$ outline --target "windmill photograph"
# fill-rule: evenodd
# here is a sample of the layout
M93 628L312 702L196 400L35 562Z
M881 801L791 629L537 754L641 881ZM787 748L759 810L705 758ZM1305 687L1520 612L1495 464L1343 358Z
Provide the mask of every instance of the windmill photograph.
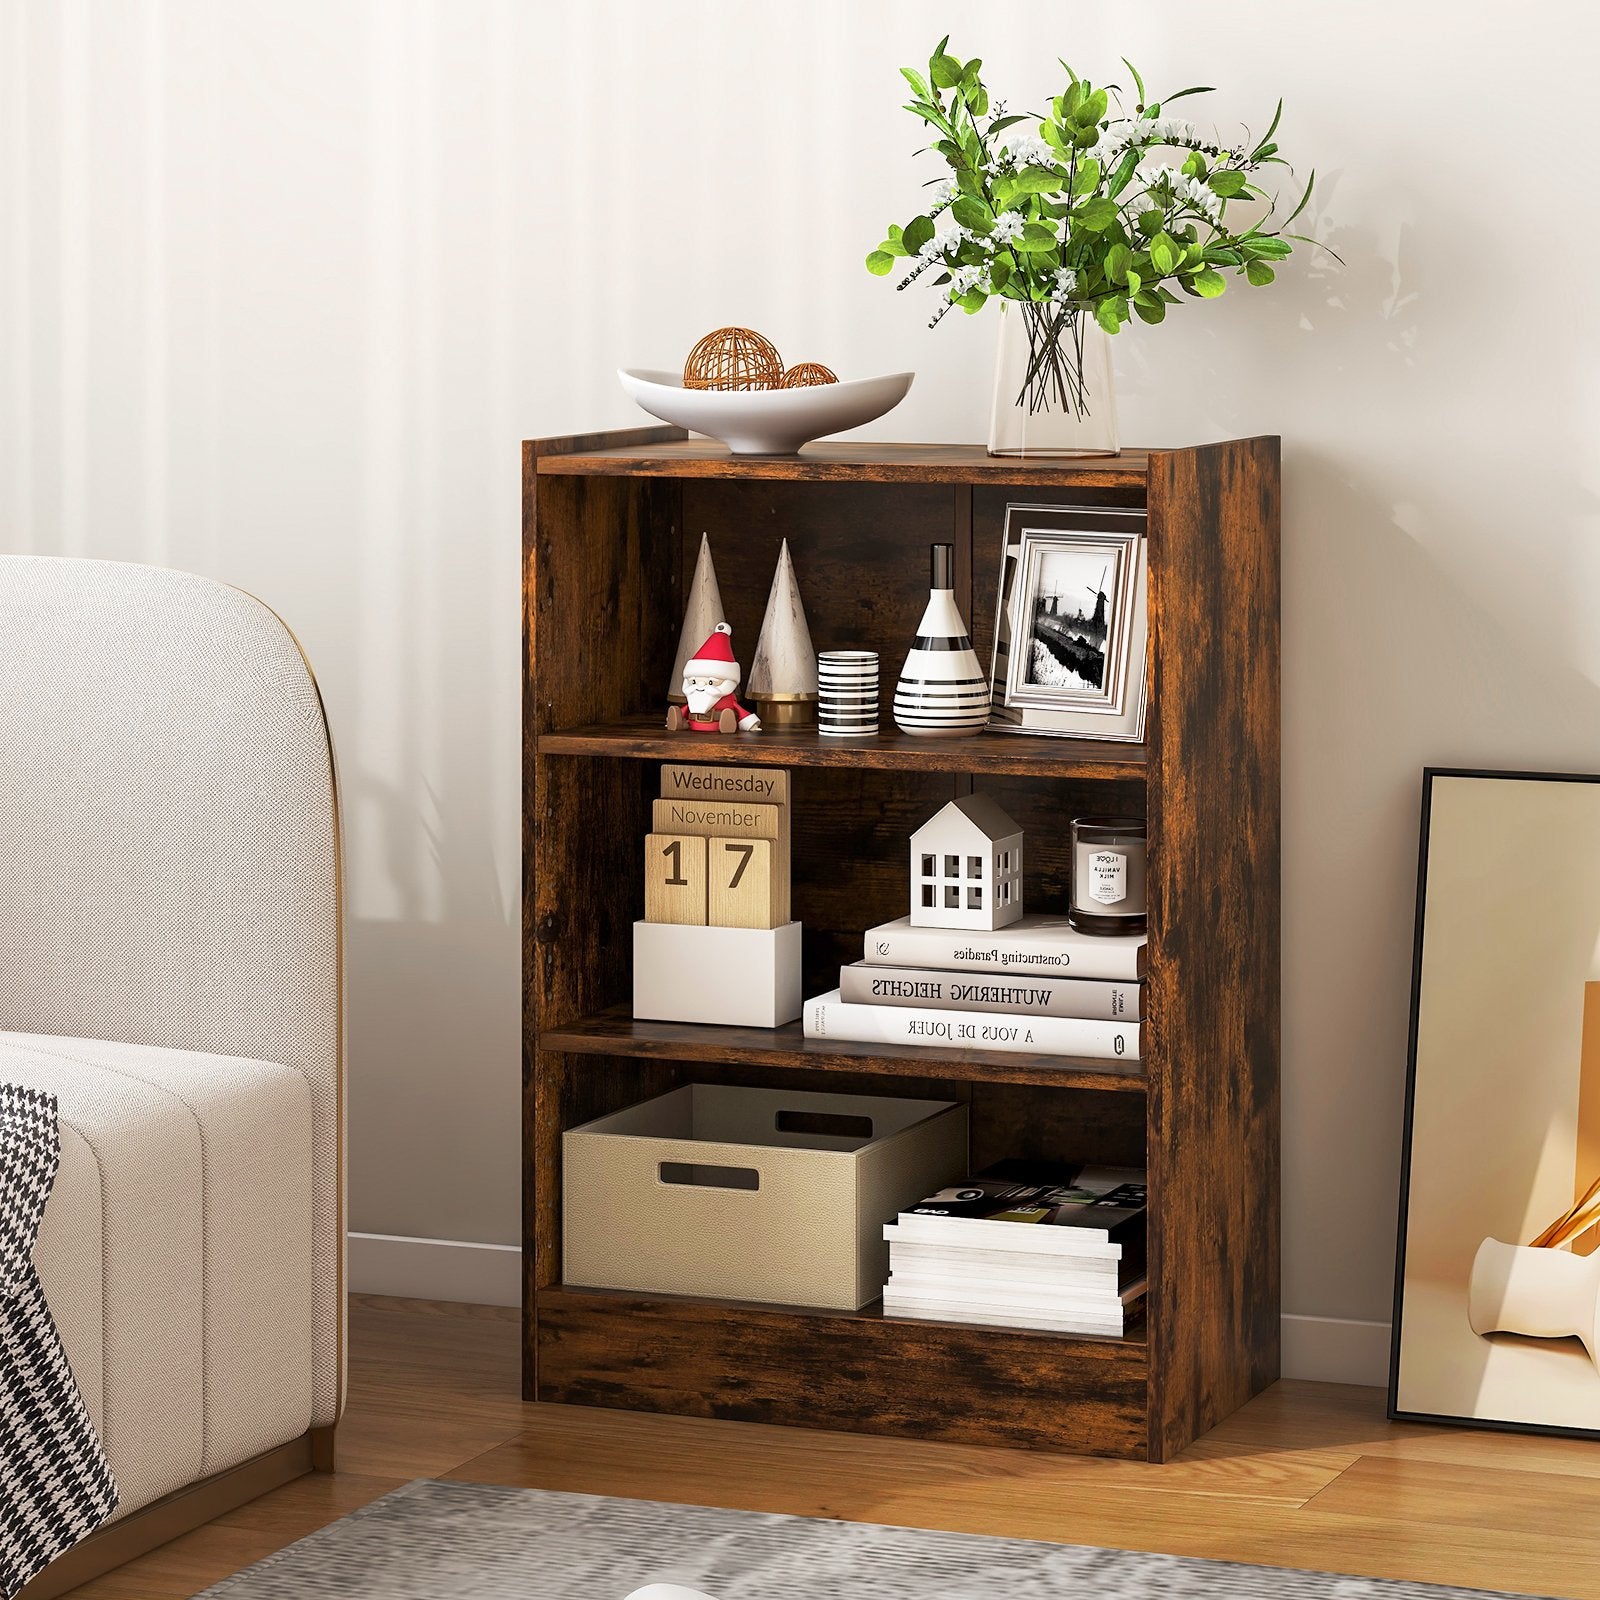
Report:
M1141 736L1147 692L1145 664L1148 622L1142 513L1106 508L1015 504L1007 506L991 673L991 728L1053 736L1136 740Z
M1043 552L1037 564L1035 586L1026 612L1031 618L1031 634L1024 663L1024 684L1043 689L1104 691L1106 684L1106 648L1112 625L1112 589L1115 577L1114 563L1093 552L1057 549Z

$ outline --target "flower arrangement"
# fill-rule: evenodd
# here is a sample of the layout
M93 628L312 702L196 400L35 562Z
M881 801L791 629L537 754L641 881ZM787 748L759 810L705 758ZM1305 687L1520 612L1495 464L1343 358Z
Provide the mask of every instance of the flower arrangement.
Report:
M891 225L884 241L865 258L868 271L887 276L903 258L911 263L900 290L928 274L948 292L930 327L956 306L975 314L993 297L1018 304L1027 322L1031 355L1022 398L1035 410L1055 404L1081 412L1087 405L1081 356L1085 320L1113 335L1133 317L1157 325L1183 296L1207 300L1223 294L1230 273L1259 288L1274 281L1275 267L1304 236L1286 231L1310 201L1315 172L1286 219L1272 225L1276 202L1256 181L1266 167L1287 165L1274 142L1283 102L1262 138L1226 144L1167 112L1173 102L1212 90L1195 86L1151 102L1139 72L1124 59L1138 98L1130 113L1115 85L1096 87L1063 62L1068 82L1043 115L1006 114L1003 103L991 107L978 58L964 63L947 53L948 36L929 59L928 75L902 68L914 95L908 108L938 135L932 147L948 164L949 176L934 184L931 206L904 226ZM1234 222L1240 208L1254 220Z

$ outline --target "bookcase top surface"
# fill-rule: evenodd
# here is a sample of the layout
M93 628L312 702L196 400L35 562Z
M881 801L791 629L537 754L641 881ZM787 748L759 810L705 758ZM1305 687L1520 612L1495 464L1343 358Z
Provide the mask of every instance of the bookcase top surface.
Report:
M696 438L573 450L571 440L530 441L540 475L755 479L801 481L1029 484L1042 487L1144 488L1148 474L1150 451L1126 449L1120 455L1073 458L991 457L981 445L822 442L806 446L795 456L735 456L714 441Z

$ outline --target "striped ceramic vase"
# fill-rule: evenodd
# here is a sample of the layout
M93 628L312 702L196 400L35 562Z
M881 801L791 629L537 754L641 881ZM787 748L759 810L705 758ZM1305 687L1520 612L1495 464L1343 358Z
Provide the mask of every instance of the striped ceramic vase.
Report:
M953 593L953 545L932 545L931 593L914 644L909 652L894 692L893 712L896 723L906 734L931 737L960 737L981 731L986 724L990 706L990 685L979 664Z

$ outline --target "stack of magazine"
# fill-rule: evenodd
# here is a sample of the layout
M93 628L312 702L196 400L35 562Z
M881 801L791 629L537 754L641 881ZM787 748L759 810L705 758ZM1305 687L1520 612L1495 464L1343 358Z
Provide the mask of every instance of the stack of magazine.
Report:
M842 968L839 988L806 1001L803 1014L805 1036L865 1042L1018 1051L1136 1062L1142 1059L1142 981L1147 943L1143 934L1099 936L1077 932L1063 917L1028 915L997 931L976 932L919 926L904 918L869 929L864 938L865 959Z
M1122 1336L1131 1317L1142 1314L1145 1291L1145 1173L1143 1169L1003 1162L941 1191L903 1213L883 1230L890 1247L890 1277L882 1296L885 1315L1049 1330L1076 1334Z

